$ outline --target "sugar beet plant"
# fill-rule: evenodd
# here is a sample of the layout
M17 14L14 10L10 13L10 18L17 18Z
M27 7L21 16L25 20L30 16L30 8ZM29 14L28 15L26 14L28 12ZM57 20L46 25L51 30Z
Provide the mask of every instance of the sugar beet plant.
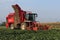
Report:
M24 30L25 31L21 30L16 30L4 29L5 30L0 30L0 40L8 40L6 39L11 40L60 40L60 30L47 30L43 31L45 30L34 31L30 31Z

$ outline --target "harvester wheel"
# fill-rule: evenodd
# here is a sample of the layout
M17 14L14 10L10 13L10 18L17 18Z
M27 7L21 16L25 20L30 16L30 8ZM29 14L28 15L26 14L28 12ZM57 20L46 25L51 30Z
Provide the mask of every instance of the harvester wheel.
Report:
M26 23L22 23L21 25L21 29L24 30L26 29Z
M14 27L12 23L10 26L10 29L14 29Z

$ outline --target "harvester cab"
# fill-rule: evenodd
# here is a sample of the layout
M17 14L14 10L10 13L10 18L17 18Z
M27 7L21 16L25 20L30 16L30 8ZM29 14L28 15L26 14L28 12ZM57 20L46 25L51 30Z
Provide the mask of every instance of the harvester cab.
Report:
M35 21L35 20L37 16L37 14L35 13L27 13L29 14L25 14L27 15L25 16L27 20L31 21Z

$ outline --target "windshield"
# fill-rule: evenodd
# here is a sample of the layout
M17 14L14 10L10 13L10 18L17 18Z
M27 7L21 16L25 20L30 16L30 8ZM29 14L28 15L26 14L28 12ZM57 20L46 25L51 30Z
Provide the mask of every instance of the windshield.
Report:
M38 14L33 13L31 14L26 14L26 19L30 21L35 21L36 15Z

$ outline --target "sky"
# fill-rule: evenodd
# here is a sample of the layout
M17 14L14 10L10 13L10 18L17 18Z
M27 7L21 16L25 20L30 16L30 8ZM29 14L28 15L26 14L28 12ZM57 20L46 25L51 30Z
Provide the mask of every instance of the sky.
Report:
M23 9L21 10L30 11L38 14L38 17L36 19L37 21L42 22L60 22L60 0L0 0L0 23L4 21L6 21L6 16L10 13L14 12L13 8L10 6L13 5L17 4Z

